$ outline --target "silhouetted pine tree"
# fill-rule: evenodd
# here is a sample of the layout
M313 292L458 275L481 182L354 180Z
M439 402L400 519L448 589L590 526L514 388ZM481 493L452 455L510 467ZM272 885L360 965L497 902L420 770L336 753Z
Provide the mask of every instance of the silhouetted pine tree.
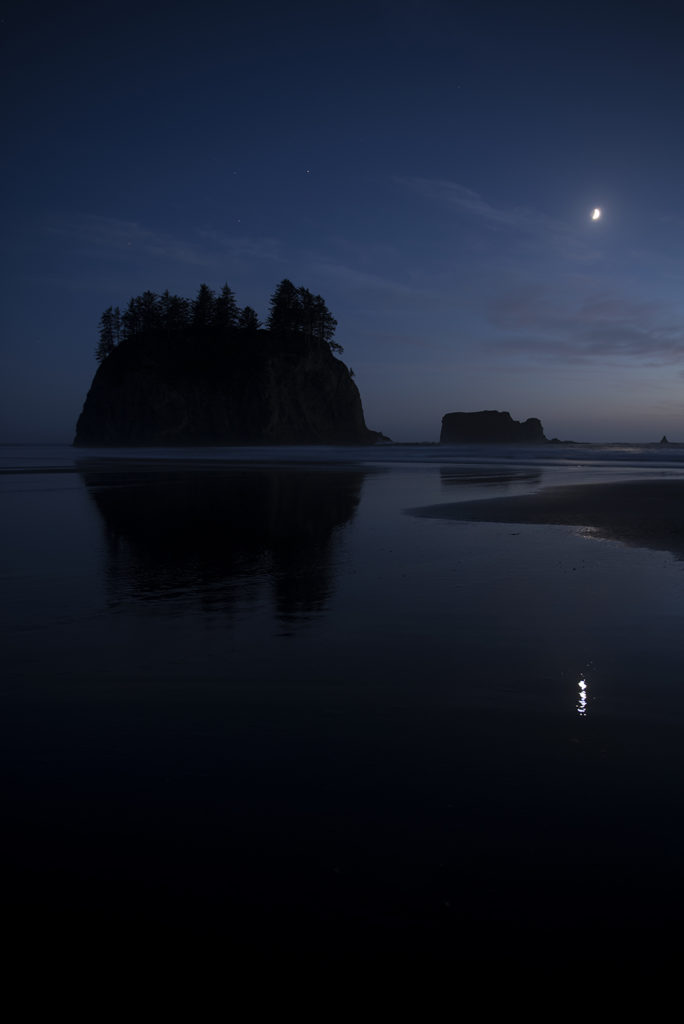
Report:
M190 317L190 304L188 300L180 296L169 293L167 289L159 298L159 308L161 327L169 334L182 331L188 326Z
M201 284L196 297L192 305L192 326L195 328L204 329L213 325L215 306L215 297L213 292L205 283Z
M121 318L122 328L122 336L124 340L129 340L142 332L142 318L140 306L140 296L131 298Z
M253 308L246 306L240 312L237 325L239 329L251 335L255 335L260 328L261 324L258 318L257 314Z
M328 309L326 303L320 295L313 296L313 333L315 338L326 343L333 353L343 354L343 347L333 340L334 335L337 327L337 321L332 315Z
M325 342L333 351L341 353L344 348L332 340L337 326L337 322L328 309L321 295L313 295L308 289L300 287L298 291L301 313L300 328L307 339Z
M157 295L147 289L137 300L140 320L140 328L143 333L147 333L158 329L161 325L161 317L160 308Z
M224 336L236 329L248 335L255 335L263 327L255 310L248 306L239 309L234 294L226 282L217 297L207 284L202 283L193 302L166 290L160 296L149 290L130 299L122 315L119 307L109 307L101 316L96 357L101 363L120 341L164 331L168 335L183 335L190 327L201 336L207 330L212 337L216 333ZM296 288L289 279L282 279L271 298L267 328L277 337L296 336L302 341L326 343L334 353L342 353L342 347L333 340L337 322L328 309L322 297L303 287Z
M268 329L276 335L283 335L297 333L310 341L314 340L326 343L333 352L341 353L344 348L333 340L337 322L328 309L322 297L311 293L309 289L303 287L297 288L288 279L284 279L278 286L270 301L271 308L268 320Z
M213 325L223 333L228 333L236 327L239 313L239 309L233 292L226 282L214 302Z
M270 311L267 323L268 329L276 335L281 335L300 330L302 314L301 303L298 289L287 279L283 279L277 287L270 300Z
M114 309L111 305L103 313L100 319L99 328L99 340L96 350L96 358L98 362L102 362L113 350L116 344L115 335L115 314Z
M314 296L307 288L301 287L297 289L297 296L299 301L300 317L299 328L306 338L310 341L314 336L315 315L314 302Z
M115 345L118 345L122 336L122 318L119 306L116 306L113 311L113 333Z

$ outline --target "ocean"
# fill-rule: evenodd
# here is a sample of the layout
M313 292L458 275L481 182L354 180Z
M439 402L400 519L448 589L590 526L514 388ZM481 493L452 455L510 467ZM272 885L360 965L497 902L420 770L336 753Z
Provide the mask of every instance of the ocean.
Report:
M669 944L684 924L682 790L684 783L684 560L677 544L625 542L591 526L456 519L438 511L463 502L535 494L551 486L684 480L684 445L550 445L531 448L384 445L371 448L75 449L64 446L0 447L2 578L3 917L15 934L74 932L108 943L199 937L231 955L371 958L391 950L418 956L478 958L600 945L604 956Z

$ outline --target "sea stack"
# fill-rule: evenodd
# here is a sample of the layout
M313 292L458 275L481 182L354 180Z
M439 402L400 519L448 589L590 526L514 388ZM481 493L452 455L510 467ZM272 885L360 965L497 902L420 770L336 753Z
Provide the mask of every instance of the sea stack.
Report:
M335 323L321 298L284 280L274 295L268 330L261 329L254 311L246 307L238 318L228 285L218 298L203 284L194 303L175 296L146 293L132 300L123 316L110 308L103 314L97 355L100 362L76 426L75 446L227 445L256 444L369 444L386 438L366 427L360 395L351 371L337 356L343 349L331 340Z
M546 442L541 421L536 418L529 418L523 422L513 420L508 411L483 410L476 412L455 412L445 414L442 419L440 443L445 444L489 443L496 444L533 444Z

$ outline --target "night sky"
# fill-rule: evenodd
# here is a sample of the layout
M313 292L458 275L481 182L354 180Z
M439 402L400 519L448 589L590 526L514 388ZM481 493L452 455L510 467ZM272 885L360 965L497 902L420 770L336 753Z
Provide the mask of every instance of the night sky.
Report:
M277 2L14 3L0 15L3 75L2 369L0 383L0 442L70 442L95 366L99 314L147 289L194 296L202 281L217 289L225 282L265 320L270 295L283 277L323 295L339 323L337 336L361 392L368 425L398 440L436 440L445 411L507 409L517 420L538 415L549 438L605 441L684 440L684 16L676 3L543 3L436 0Z

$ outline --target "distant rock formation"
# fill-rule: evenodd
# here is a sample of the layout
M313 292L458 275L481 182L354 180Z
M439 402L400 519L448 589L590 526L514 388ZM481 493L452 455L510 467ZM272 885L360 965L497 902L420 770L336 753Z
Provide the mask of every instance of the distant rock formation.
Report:
M513 420L508 412L485 410L476 412L459 412L449 413L443 416L440 439L440 443L447 444L465 443L526 444L542 443L546 441L541 422L536 418L530 418L523 422Z
M277 337L268 331L258 331L251 338L238 334L233 343L218 343L210 338L198 340L186 334L172 339L157 331L122 341L104 358L95 375L76 428L75 446L284 444L367 444L386 438L366 427L359 392L346 365L334 356L326 342L294 335L288 338Z

